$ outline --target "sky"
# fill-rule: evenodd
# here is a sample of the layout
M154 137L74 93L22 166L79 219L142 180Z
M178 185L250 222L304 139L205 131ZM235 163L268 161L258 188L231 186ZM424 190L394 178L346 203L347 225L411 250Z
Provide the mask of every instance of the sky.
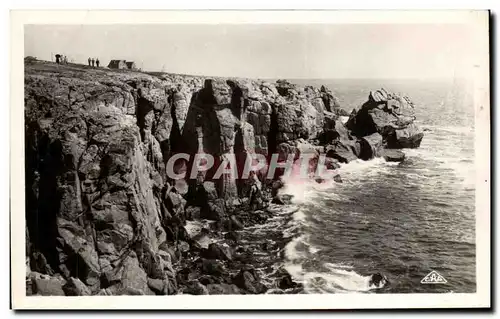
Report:
M51 55L58 53L64 54L73 62L86 64L88 57L100 58L101 65L107 66L111 59L122 59L134 61L142 70L213 76L233 76L257 78L318 79L357 78L395 79L402 78L435 79L467 76L474 63L473 33L466 25L452 24L298 24L285 25L271 24L266 25L246 24L231 25L225 24L214 25L172 24L154 25L129 24L125 25L25 25L25 56L29 55L45 60L51 60Z

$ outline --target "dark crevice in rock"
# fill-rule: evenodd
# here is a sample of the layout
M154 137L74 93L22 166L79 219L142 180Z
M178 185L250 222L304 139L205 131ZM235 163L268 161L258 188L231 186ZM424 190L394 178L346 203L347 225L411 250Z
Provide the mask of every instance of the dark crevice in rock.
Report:
M33 244L33 248L44 256L52 269L58 269L59 264L56 239L58 234L56 219L60 206L60 197L57 184L57 177L61 172L63 168L63 160L61 150L61 143L57 140L53 141L46 135L37 131L31 131L27 136L26 145L27 149L26 158L26 174L27 178L26 189L26 200L27 224ZM37 269L43 273L44 269ZM34 192L38 192L37 196Z
M276 153L278 143L277 140L279 131L278 122L277 107L273 104L271 104L272 109L271 118L270 128L268 134L267 133L268 152L269 156L270 156L275 153Z
M166 151L167 147L163 141L160 145L161 146L165 162L167 161L171 154L175 154L183 151L184 144L183 141L180 127L179 126L179 122L176 115L176 109L172 104L171 108L172 128L169 138L169 152Z
M147 117L149 112L151 112L153 108L148 101L144 98L140 96L139 95L137 102L137 111L136 109L137 124L140 130L141 139L144 143L146 131L148 128L146 127L148 123L147 124L148 118L147 120L146 115Z
M374 124L373 119L369 113L370 105L368 102L362 105L361 110L358 110L355 117L351 120L346 123L346 127L350 130L352 134L358 137L361 137L375 133L377 130L375 123Z
M244 197L246 194L245 188L246 183L246 179L241 178L244 170L246 161L248 154L245 148L243 135L241 127L236 129L235 140L234 151L237 168L237 175L238 177L236 181L238 193L239 197Z
M243 95L243 91L242 90L234 81L228 80L227 83L231 89L232 90L231 97L231 110L233 114L237 119L242 120L245 112L246 110L246 102L247 102Z

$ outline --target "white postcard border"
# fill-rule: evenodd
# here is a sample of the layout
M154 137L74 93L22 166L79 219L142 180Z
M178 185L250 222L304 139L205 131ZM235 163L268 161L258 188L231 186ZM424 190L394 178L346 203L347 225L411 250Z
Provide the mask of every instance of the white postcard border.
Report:
M464 10L444 11L281 11L95 11L88 10L75 11L15 11L11 12L11 102L10 180L11 192L11 260L12 308L17 309L317 309L422 308L490 307L490 244L490 105L488 39L489 17L487 11L468 11ZM24 166L24 24L115 24L146 23L150 24L177 23L207 24L220 23L234 24L251 23L396 23L467 23L477 30L477 43L471 44L477 47L474 105L476 113L475 132L476 182L476 271L477 292L468 294L335 294L313 295L228 295L195 296L185 295L163 296L126 296L52 297L25 296L25 241Z

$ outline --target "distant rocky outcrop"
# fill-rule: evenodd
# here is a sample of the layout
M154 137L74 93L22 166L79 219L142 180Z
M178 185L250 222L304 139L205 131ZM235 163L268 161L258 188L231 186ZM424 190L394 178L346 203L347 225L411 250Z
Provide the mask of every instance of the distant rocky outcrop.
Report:
M358 137L363 137L371 134L378 133L382 135L384 141L384 145L388 148L415 148L419 146L423 137L423 131L418 128L414 122L415 120L414 105L410 99L396 94L387 92L384 88L379 90L370 92L368 100L357 110L353 110L346 125L351 132Z
M184 293L208 294L263 293L268 289L253 268L240 266L252 264L252 252L238 245L238 230L255 223L262 223L270 216L263 206L265 201L258 201L257 212L244 205L249 195L248 182L227 174L220 179L213 179L214 170L206 171L195 179L173 180L166 173L166 163L175 154L183 152L193 155L200 152L212 155L217 163L224 162L234 153L238 171L246 154L259 153L268 156L278 152L282 160L292 153L295 159L302 154L326 154L330 169L359 158L366 160L381 155L389 161L403 161L404 154L386 151L391 148L418 147L424 134L415 126L411 101L382 90L372 92L364 105L352 113L347 125L342 125L338 100L329 88L300 87L283 80L272 83L258 80L211 78L157 73L153 74L84 68L76 65L58 66L44 61L31 61L25 65L25 127L27 254L27 293L43 295L144 295ZM206 243L208 237L218 234L224 229L234 248ZM285 272L276 286L297 287ZM214 222L213 226L192 226L202 220ZM192 162L179 164L186 169L189 177ZM231 275L229 266L239 270ZM276 197L275 202L286 203L283 199Z

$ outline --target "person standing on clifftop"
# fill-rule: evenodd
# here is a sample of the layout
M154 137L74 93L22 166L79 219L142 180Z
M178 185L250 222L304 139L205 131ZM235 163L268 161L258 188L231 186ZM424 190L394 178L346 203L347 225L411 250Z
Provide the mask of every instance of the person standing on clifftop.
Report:
M96 66L95 65L95 61L93 57L91 60L92 67Z
M99 67L100 62L98 58L96 58L96 62L95 60L96 64L96 66Z
M88 61L88 65L91 66L91 59L89 56Z

